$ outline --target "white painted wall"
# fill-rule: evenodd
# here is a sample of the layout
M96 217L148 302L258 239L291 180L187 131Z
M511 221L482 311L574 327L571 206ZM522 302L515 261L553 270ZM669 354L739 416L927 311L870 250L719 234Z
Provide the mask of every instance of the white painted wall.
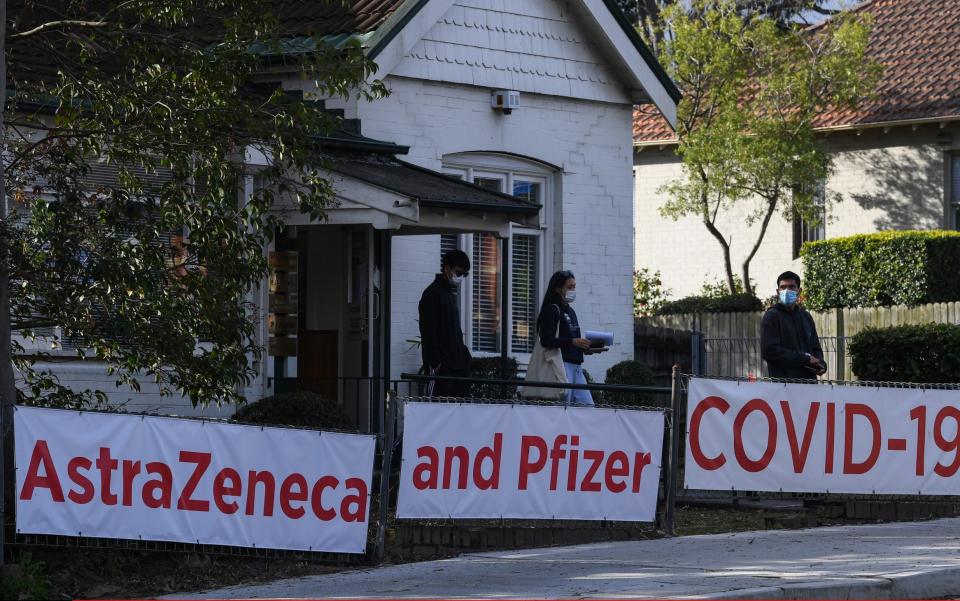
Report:
M914 130L909 127L894 128L885 133L880 129L831 134L827 140L835 158L835 170L827 182L828 193L841 195L842 201L831 206L825 229L827 238L894 229L933 229L943 227L944 203L945 153L951 149L938 143L938 136L952 132L952 147L960 150L960 127L942 129L935 125L926 125ZM664 285L675 298L697 293L704 282L715 282L724 276L721 247L696 216L675 221L662 217L658 211L667 198L658 188L682 174L679 158L673 155L673 148L646 147L634 155L635 226L636 232L635 265L661 271ZM762 247L751 264L751 275L761 294L772 293L776 276L788 268L802 274L802 261L792 259L792 225L778 214L771 222ZM719 220L719 227L732 241L735 274L754 239L757 230L746 225L743 211Z
M614 331L617 340L613 352L587 359L586 368L599 380L611 364L632 357L632 314L633 214L631 184L631 106L523 93L522 108L507 116L489 109L489 88L393 77L386 80L393 93L386 99L358 107L364 135L411 146L405 160L439 171L444 155L470 151L509 152L557 165L555 205L556 222L547 232L553 239L555 260L547 271L564 268L573 270L578 278L577 311L584 328ZM419 366L419 355L409 352L406 340L417 335L416 302L438 268L439 237L400 237L394 241L393 320L392 341L393 375Z

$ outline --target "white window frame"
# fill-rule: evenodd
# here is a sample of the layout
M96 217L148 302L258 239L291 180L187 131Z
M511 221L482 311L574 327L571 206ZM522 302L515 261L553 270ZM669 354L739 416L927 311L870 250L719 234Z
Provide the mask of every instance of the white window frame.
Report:
M947 215L946 224L947 229L956 230L960 230L960 152L952 152L947 155L948 173L946 180Z
M511 242L514 234L538 236L539 240L536 290L537 310L547 282L552 271L554 242L552 232L555 198L557 187L555 181L557 170L537 161L505 154L481 152L469 152L450 155L444 158L442 172L459 176L465 181L474 182L476 178L501 179L504 183L502 191L511 195L515 181L528 181L539 183L541 187L539 202L542 206L538 226L510 225ZM467 345L475 357L499 357L501 353L475 351L472 328L472 307L473 291L472 278L466 278L462 289L464 293L460 300L461 325L465 335ZM529 363L530 353L514 351L512 339L513 309L513 298L508 296L507 314L501 317L510 329L507 339L508 354L522 364ZM459 239L459 248L464 249L472 258L473 234L460 234ZM506 289L500 293L510 295L513 288L513 270L510 269Z

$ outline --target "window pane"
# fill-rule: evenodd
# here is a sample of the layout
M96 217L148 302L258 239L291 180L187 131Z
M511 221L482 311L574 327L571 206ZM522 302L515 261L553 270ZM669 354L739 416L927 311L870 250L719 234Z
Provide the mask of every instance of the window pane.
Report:
M955 229L960 230L960 155L953 155L951 162L951 213L953 221L951 225Z
M513 352L528 353L533 351L535 339L535 323L538 306L538 297L537 290L539 237L534 235L525 235L517 234L512 237L511 246L511 263L512 267L511 282L512 340L511 344Z
M500 259L499 242L493 234L485 233L478 233L473 235L472 283L473 287L472 312L472 351L500 353L499 341L500 311L500 284L499 269Z
M541 203L541 184L537 182L514 179L513 192L513 196L514 196L523 200L537 203Z
M475 177L473 181L474 184L488 190L499 192L503 192L503 180L499 178L483 177Z

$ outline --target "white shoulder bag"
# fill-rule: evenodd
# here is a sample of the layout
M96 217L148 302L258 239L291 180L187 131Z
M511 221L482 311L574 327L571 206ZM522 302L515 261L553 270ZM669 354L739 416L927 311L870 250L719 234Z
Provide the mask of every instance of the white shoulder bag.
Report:
M560 348L544 348L540 340L539 331L535 337L535 345L526 371L525 380L536 382L547 382L566 383L567 379ZM520 386L517 390L521 397L554 400L558 399L566 394L567 390L563 388L551 388L532 386ZM560 321L558 320L555 337L559 336ZM554 306L560 314L559 307Z

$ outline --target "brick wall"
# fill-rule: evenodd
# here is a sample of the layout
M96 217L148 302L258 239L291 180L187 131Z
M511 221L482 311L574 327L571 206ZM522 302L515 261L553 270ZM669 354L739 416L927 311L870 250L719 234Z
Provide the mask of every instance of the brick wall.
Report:
M629 106L529 94L522 94L522 108L507 117L490 110L488 88L391 77L386 80L392 91L391 97L358 107L365 135L411 146L406 160L439 171L445 155L461 152L476 151L513 153L555 166L553 205L554 222L545 224L544 234L553 246L553 261L548 263L545 276L560 268L572 269L578 278L577 313L584 328L613 331L616 342L613 351L587 360L586 367L596 379L602 379L609 365L633 357L632 324L633 213L630 164L632 157L630 137L631 110ZM396 236L393 249L392 344L392 375L419 367L419 354L405 341L417 336L416 301L438 268L439 236Z

